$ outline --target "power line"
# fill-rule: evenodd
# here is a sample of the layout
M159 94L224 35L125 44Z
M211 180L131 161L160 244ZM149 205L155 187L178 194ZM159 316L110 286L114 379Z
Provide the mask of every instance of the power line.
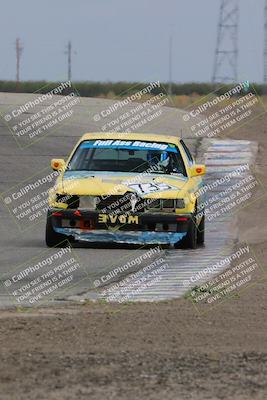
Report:
M217 37L217 41L215 53L215 59L212 80L213 83L222 82L237 82L238 78L238 45L239 11L239 0L221 0Z

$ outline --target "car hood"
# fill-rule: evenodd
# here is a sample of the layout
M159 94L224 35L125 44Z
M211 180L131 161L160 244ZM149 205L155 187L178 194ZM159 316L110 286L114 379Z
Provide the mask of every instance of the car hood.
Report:
M58 179L55 189L59 192L74 195L110 196L111 195L123 195L127 192L136 192L139 196L147 198L160 197L177 197L177 191L180 192L188 182L188 178L181 175L151 174L141 173L137 174L135 173L109 172L67 171Z

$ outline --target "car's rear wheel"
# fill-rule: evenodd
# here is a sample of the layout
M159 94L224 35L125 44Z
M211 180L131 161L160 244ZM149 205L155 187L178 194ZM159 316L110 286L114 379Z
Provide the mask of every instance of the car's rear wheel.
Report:
M48 247L65 247L67 243L66 241L67 237L65 235L61 234L58 233L54 231L52 223L52 219L50 215L48 213L47 217L46 228L46 234L45 238L46 244Z

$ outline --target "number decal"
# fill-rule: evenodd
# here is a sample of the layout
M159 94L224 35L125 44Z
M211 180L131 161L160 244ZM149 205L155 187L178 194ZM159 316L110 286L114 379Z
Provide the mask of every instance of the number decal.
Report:
M138 184L133 184L127 185L128 187L132 189L140 195L144 195L156 192L165 191L176 189L176 188L165 183L142 183Z

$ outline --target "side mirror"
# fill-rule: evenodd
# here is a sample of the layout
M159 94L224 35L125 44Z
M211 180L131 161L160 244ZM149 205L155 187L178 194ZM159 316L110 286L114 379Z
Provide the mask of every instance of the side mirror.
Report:
M55 171L61 171L65 169L66 165L64 159L52 159L51 162L51 168Z
M191 167L191 177L195 177L205 175L206 173L206 166L203 164L196 164Z

